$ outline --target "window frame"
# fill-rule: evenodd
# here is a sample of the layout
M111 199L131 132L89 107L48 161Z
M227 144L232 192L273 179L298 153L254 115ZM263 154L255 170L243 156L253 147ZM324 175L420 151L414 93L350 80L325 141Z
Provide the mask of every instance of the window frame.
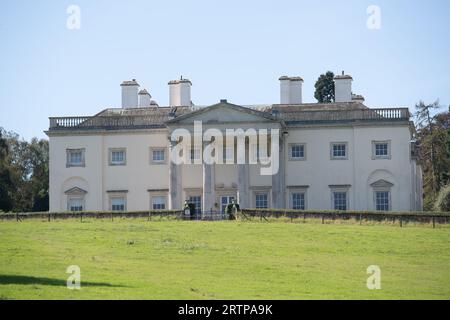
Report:
M255 209L269 209L270 207L270 203L269 192L267 191L255 191L254 194L254 199ZM266 207L258 207L257 203L258 201L258 196L266 196Z
M392 204L391 203L391 193L390 189L374 189L373 193L374 197L374 209L377 211L383 212L387 212L391 211ZM387 193L387 202L388 200L387 206L387 210L382 210L377 208L378 204L377 203L378 198L377 195L379 193Z
M167 163L167 148L165 147L150 147L149 155L150 159L150 164L158 165L162 165ZM164 159L162 160L155 160L154 156L154 152L158 152L161 151L163 152Z
M80 194L76 195L68 195L67 198L67 210L71 212L80 212L85 211L85 196ZM81 203L81 210L71 210L71 207L70 202L75 200L79 200Z
M199 198L200 202L199 200L200 206L198 207L196 206L194 214L197 215L202 215L203 208L203 198L202 194L196 193L191 193L186 196L188 204L189 203L193 203L194 202L189 199L194 198Z
M331 142L330 145L330 160L348 160L349 156L348 154L349 154L348 142ZM335 156L334 153L334 146L338 146L336 145L344 145L345 147L345 156Z
M109 156L108 158L109 162L109 166L125 166L127 162L126 148L122 147L124 148L109 148ZM113 161L113 153L116 152L123 152L123 159L121 162L117 162Z
M350 209L350 190L351 186L349 185L330 185L331 197L331 210L343 211L349 211ZM345 193L346 197L346 199L345 210L343 209L336 209L335 206L335 193Z
M189 152L189 159L191 163L196 164L201 164L202 160L202 148L192 146ZM198 157L196 157L196 153L198 153Z
M388 210L386 211L392 211L392 189L394 185L392 182L383 179L379 179L371 184L372 189L373 193L373 209L377 211L383 211L381 210L377 210L377 198L376 196L378 192L387 192L388 194Z
M167 210L168 201L168 198L166 194L152 194L150 197L150 210ZM163 202L164 208L155 209L154 207L155 205L154 200L160 198L164 199L164 204Z
M391 140L373 140L372 143L372 159L374 160L387 159L391 159ZM381 144L386 144L387 146L387 155L376 155L376 146Z
M85 148L66 148L66 166L67 168L72 167L85 167ZM81 154L81 162L79 163L75 163L71 162L71 154L76 152L76 153L80 152Z
M292 189L294 190L290 190L289 197L289 207L294 210L307 210L307 190L305 189ZM303 196L303 209L295 209L294 206L294 198L293 198L295 194L302 194Z
M306 159L306 143L292 143L288 145L289 147L288 146L289 157L288 157L290 161L305 161ZM296 147L299 146L303 147L303 157L293 157L292 151L293 147Z
M127 195L124 193L114 193L109 196L109 210L115 212L126 212L127 210ZM121 197L124 201L123 207L124 205L124 210L113 210L113 203L112 203L114 199L120 199Z

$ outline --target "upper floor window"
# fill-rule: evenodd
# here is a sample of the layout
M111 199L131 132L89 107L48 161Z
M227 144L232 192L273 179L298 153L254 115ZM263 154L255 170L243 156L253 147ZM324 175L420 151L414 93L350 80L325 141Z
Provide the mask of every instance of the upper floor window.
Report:
M85 149L67 149L66 152L66 156L67 158L66 163L66 167L84 167L85 165Z
M151 147L150 150L150 163L153 164L165 164L166 162L166 148L162 147L155 147L157 148Z
M164 162L166 157L165 156L164 150L160 149L156 150L153 150L153 162Z
M290 160L303 160L307 157L306 156L305 144L291 144L290 147L290 152L289 156Z
M390 159L391 155L390 145L390 141L372 141L372 158L375 159Z
M126 152L125 148L115 148L109 150L109 164L112 165L125 165L126 163Z
M196 163L200 161L201 161L201 149L199 148L192 148L190 151L190 160Z
M331 159L334 160L342 159L346 159L348 158L347 147L347 143L345 142L341 142L343 143L331 143Z
M234 148L232 147L225 147L224 150L224 159L225 163L227 162L234 163Z

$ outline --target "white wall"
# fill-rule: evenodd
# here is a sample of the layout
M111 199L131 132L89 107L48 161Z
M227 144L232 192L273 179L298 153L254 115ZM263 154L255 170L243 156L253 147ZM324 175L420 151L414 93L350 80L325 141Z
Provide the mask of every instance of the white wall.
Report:
M286 148L286 186L307 185L307 206L311 209L332 209L331 192L330 185L350 185L349 194L349 208L355 210L374 210L373 191L370 184L380 179L386 180L394 184L392 188L392 210L410 210L416 208L411 208L412 186L413 180L417 178L411 174L410 145L410 132L408 126L388 127L378 127L356 126L355 127L331 128L317 128L290 130L287 143L306 143L306 161L289 161L289 148ZM391 159L372 159L372 140L378 141L391 140ZM330 142L348 142L348 160L330 160Z
M106 191L117 190L128 190L127 197L127 210L147 210L150 206L150 197L147 189L168 188L169 181L168 164L150 164L150 147L167 147L167 133L162 131L157 133L139 133L96 135L50 136L50 211L67 210L67 197L64 192L73 187L81 187L88 192L85 198L87 210L109 210L109 196ZM85 148L85 167L74 167L66 168L66 151L68 149ZM109 148L126 148L126 166L109 166Z
M350 185L349 194L349 210L373 210L373 193L370 184L380 179L393 183L392 192L392 210L418 210L421 206L421 170L410 157L410 135L409 126L398 126L372 127L366 126L289 129L285 148L286 168L285 176L286 186L309 186L307 190L307 209L332 209L330 185ZM168 132L163 130L145 132L55 136L50 134L50 211L67 210L67 197L64 192L73 187L79 187L87 191L86 210L109 210L109 190L127 190L127 210L148 210L150 206L150 197L147 189L169 189L169 168L168 163L160 165L151 164L150 147L167 147L166 159L168 159ZM182 180L183 200L187 197L189 189L202 189L202 165L183 165L178 174ZM215 165L216 186L223 186L227 194L238 182L238 169L236 165ZM86 166L81 168L66 168L66 148L86 148ZM372 140L390 140L391 150L391 159L372 160ZM260 176L259 165L250 165L250 187L270 187L272 183L272 176ZM330 160L330 146L331 142L348 142L348 160ZM109 166L109 148L126 148L126 157L127 161L125 166ZM289 161L289 143L306 143L306 161ZM289 192L286 188L285 201L289 205Z

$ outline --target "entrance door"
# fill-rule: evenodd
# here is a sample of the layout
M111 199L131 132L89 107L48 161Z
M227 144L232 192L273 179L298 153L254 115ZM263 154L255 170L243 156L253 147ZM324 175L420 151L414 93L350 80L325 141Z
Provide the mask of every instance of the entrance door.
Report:
M221 211L223 215L226 211L226 209L227 205L233 203L234 199L235 201L235 196L221 196Z

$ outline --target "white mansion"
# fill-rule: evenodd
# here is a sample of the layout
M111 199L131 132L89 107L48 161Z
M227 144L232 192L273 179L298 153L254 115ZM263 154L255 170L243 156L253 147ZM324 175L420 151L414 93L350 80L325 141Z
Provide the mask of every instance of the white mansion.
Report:
M212 106L197 107L191 101L191 82L185 78L169 82L170 106L160 108L145 89L139 91L139 85L135 80L122 82L122 107L106 109L93 116L63 117L51 117L48 134L50 143L50 211L80 210L97 211L117 210L122 211L141 211L157 209L181 209L186 201L195 203L197 210L218 212L235 199L242 208L281 208L331 210L390 210L401 211L422 210L422 173L415 156L415 145L412 141L413 125L407 108L373 109L364 106L364 97L351 93L352 77L343 74L335 77L335 103L302 103L302 77L280 77L280 103L261 106L239 106L223 100ZM195 161L177 164L172 161L172 150L178 142L173 139L172 132L181 128L189 132L194 132L194 121L202 121L202 130L251 129L279 130L279 169L272 175L261 175L262 163L208 163ZM182 154L187 158L198 161L206 144L203 139L199 147L184 148ZM255 149L260 152L261 146L253 148L251 136L247 136L243 146L248 160ZM234 146L224 145L223 156L234 158Z

